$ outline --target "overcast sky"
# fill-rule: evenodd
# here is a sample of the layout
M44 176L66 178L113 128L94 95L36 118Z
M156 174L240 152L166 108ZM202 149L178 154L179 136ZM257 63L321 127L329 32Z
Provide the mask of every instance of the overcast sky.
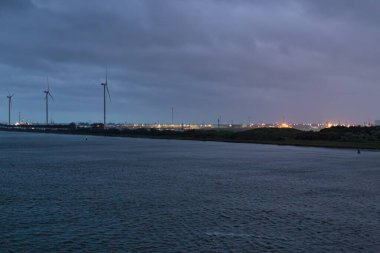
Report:
M47 86L48 75L54 100L50 105L51 118L56 122L87 121L99 123L102 119L102 87L100 83L105 79L105 68L109 66L109 87L112 98L108 108L108 121L113 122L170 122L172 106L174 109L176 122L215 122L219 114L224 122L268 122L275 122L285 120L292 122L317 122L334 121L362 123L380 118L380 1L374 0L272 0L106 0L0 0L0 121L7 121L7 92L14 93L12 118L17 121L19 111L27 121L44 122L44 91Z

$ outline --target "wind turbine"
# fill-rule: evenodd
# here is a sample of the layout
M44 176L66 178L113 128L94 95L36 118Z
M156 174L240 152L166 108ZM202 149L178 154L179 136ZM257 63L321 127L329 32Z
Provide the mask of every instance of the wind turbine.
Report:
M47 90L44 90L45 95L46 111L46 125L50 124L49 123L48 119L49 115L48 107L49 101L49 95L50 97L54 102L53 96L51 94L50 90L49 79L47 78L48 87Z
M174 123L174 107L172 107L171 110L171 122L173 126Z
M8 124L10 127L11 123L11 111L12 103L12 99L14 95L14 94L11 95L8 91L8 97L7 95L8 103Z
M111 98L108 87L108 69L106 69L106 78L105 83L101 83L101 84L103 87L103 98L104 106L103 110L104 108L103 115L104 113L103 118L104 116L103 121L103 127L105 130L106 126L106 94L107 92L110 102L111 100Z

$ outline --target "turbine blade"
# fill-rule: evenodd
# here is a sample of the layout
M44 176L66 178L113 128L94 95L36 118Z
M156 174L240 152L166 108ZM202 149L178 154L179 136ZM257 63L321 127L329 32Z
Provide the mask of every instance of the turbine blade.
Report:
M108 87L108 85L106 85L106 88L109 99L111 102L111 98L110 93Z
M108 82L108 66L106 66L106 82L105 82L107 86Z
M50 92L48 94L51 98L53 102L54 100L54 99Z

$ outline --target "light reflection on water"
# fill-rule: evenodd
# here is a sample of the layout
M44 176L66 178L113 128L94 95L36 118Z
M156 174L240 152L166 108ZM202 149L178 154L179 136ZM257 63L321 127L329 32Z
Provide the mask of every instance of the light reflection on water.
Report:
M0 252L65 252L70 251L93 252L219 252L223 251L242 252L322 252L327 251L378 252L380 248L380 152L362 152L359 156L354 150L345 150L189 141L94 137L74 136L0 132Z

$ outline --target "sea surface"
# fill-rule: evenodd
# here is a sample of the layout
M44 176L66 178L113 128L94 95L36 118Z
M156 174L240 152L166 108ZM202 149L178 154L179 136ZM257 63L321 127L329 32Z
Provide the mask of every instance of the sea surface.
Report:
M0 252L380 252L380 152L349 150L193 141L161 140L105 137L83 136L0 132Z

